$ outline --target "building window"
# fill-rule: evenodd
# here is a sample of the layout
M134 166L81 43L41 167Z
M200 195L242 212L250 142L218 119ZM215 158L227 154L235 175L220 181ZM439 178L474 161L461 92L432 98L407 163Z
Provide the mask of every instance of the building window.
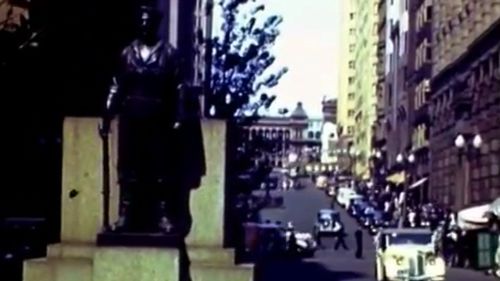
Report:
M350 44L349 47L349 52L353 52L355 48L355 44Z
M355 93L352 93L352 92L348 94L348 100L354 100L355 98Z
M354 77L349 77L348 80L349 85L355 84L354 83Z
M315 138L319 140L320 138L321 140L321 132L319 131L318 130L315 134Z
M349 67L350 69L354 69L355 67L354 61L349 61Z
M352 126L348 126L348 134L350 135L354 134L354 127Z
M309 131L308 134L308 138L311 139L314 137L314 133L311 131Z
M354 13L350 13L349 16L352 21L354 18Z
M425 58L426 62L431 62L432 60L432 50L430 44L427 44L425 47Z
M356 29L353 28L349 29L349 34L352 36L356 35L355 34L355 30Z
M425 2L426 9L425 7L424 17L425 21L431 21L432 19L432 15L433 11L432 9L432 5L431 1L427 0Z
M351 109L352 110L348 110L348 117L353 117L355 115L355 111Z

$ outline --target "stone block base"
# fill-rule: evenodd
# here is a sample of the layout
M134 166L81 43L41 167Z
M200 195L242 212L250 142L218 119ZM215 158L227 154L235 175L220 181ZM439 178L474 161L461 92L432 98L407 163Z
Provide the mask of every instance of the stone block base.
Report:
M157 248L125 247L97 247L93 245L77 244L58 244L49 246L47 257L39 259L28 260L24 262L23 273L23 280L26 281L179 281L179 257L178 250L174 249Z
M234 260L234 250L211 247L190 247L188 249L191 262L190 270L192 281L254 281L254 266L249 264L239 265L235 265Z

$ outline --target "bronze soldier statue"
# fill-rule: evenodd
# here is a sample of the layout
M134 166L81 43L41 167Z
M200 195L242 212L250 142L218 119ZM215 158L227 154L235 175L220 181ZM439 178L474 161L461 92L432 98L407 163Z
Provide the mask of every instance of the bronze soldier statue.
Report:
M176 49L168 43L158 38L157 34L162 15L149 5L140 8L140 31L138 37L122 50L118 70L114 78L106 103L106 109L101 134L108 134L110 122L115 116L119 115L119 141L118 172L122 196L120 209L125 209L117 226L117 230L132 232L163 232L176 233L185 238L191 228L191 216L189 210L189 200L190 190L199 186L201 178L205 172L205 165L200 122L198 99L186 82L183 76L182 65Z

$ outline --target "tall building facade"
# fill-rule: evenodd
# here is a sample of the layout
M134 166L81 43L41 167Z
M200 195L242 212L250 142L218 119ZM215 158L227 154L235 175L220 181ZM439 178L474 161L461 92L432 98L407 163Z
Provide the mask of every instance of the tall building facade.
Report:
M442 203L453 206L458 210L464 207L487 202L500 195L500 42L500 0L467 1L442 0L434 1L432 17L433 45L432 50L432 69L430 110L433 124L430 133L430 142L432 169L430 188L432 197Z
M409 9L408 48L407 80L409 100L408 101L408 114L409 128L411 135L411 149L416 158L415 166L411 174L411 179L415 185L412 190L416 191L413 195L419 202L427 202L429 197L428 190L428 179L430 172L430 166L429 136L430 128L429 103L431 70L432 66L431 62L432 58L431 46L432 40L431 19L432 21L432 0L411 0Z
M387 28L387 4L388 0L380 0L378 4L378 19L377 36L378 40L377 45L377 64L376 73L377 77L376 88L377 103L376 108L376 119L373 130L373 136L372 143L375 154L371 158L371 174L376 185L383 184L386 173L386 168L385 157L387 149L386 145L387 139L385 112L386 86L386 77L385 73L386 53L387 44L386 40Z
M339 44L339 66L337 108L337 124L341 129L343 137L352 138L355 132L355 105L356 93L355 84L356 80L355 63L356 39L356 22L357 14L356 1L352 0L344 0L340 2L341 17Z
M387 6L386 31L386 40L387 46L386 51L385 68L385 119L387 143L387 153L386 157L388 167L393 167L396 163L396 156L400 153L407 151L411 147L410 138L408 114L408 110L409 100L406 82L408 66L408 49L409 45L408 22L409 24L408 15L409 1L390 1Z
M358 0L356 2L355 26L356 42L354 54L354 78L355 76L354 89L355 96L354 105L355 126L354 141L354 147L357 153L355 172L359 177L366 178L370 176L369 164L372 153L372 147L373 129L375 124L376 118L377 97L376 93L377 79L377 55L378 33L378 6L379 0L370 1Z

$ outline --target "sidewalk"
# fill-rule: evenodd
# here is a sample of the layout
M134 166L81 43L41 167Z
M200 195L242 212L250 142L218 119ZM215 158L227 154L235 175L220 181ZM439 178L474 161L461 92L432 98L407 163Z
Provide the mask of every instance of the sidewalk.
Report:
M496 277L486 275L483 271L476 271L469 269L453 268L449 268L448 267L446 280L453 281L499 281L500 279L494 278Z

